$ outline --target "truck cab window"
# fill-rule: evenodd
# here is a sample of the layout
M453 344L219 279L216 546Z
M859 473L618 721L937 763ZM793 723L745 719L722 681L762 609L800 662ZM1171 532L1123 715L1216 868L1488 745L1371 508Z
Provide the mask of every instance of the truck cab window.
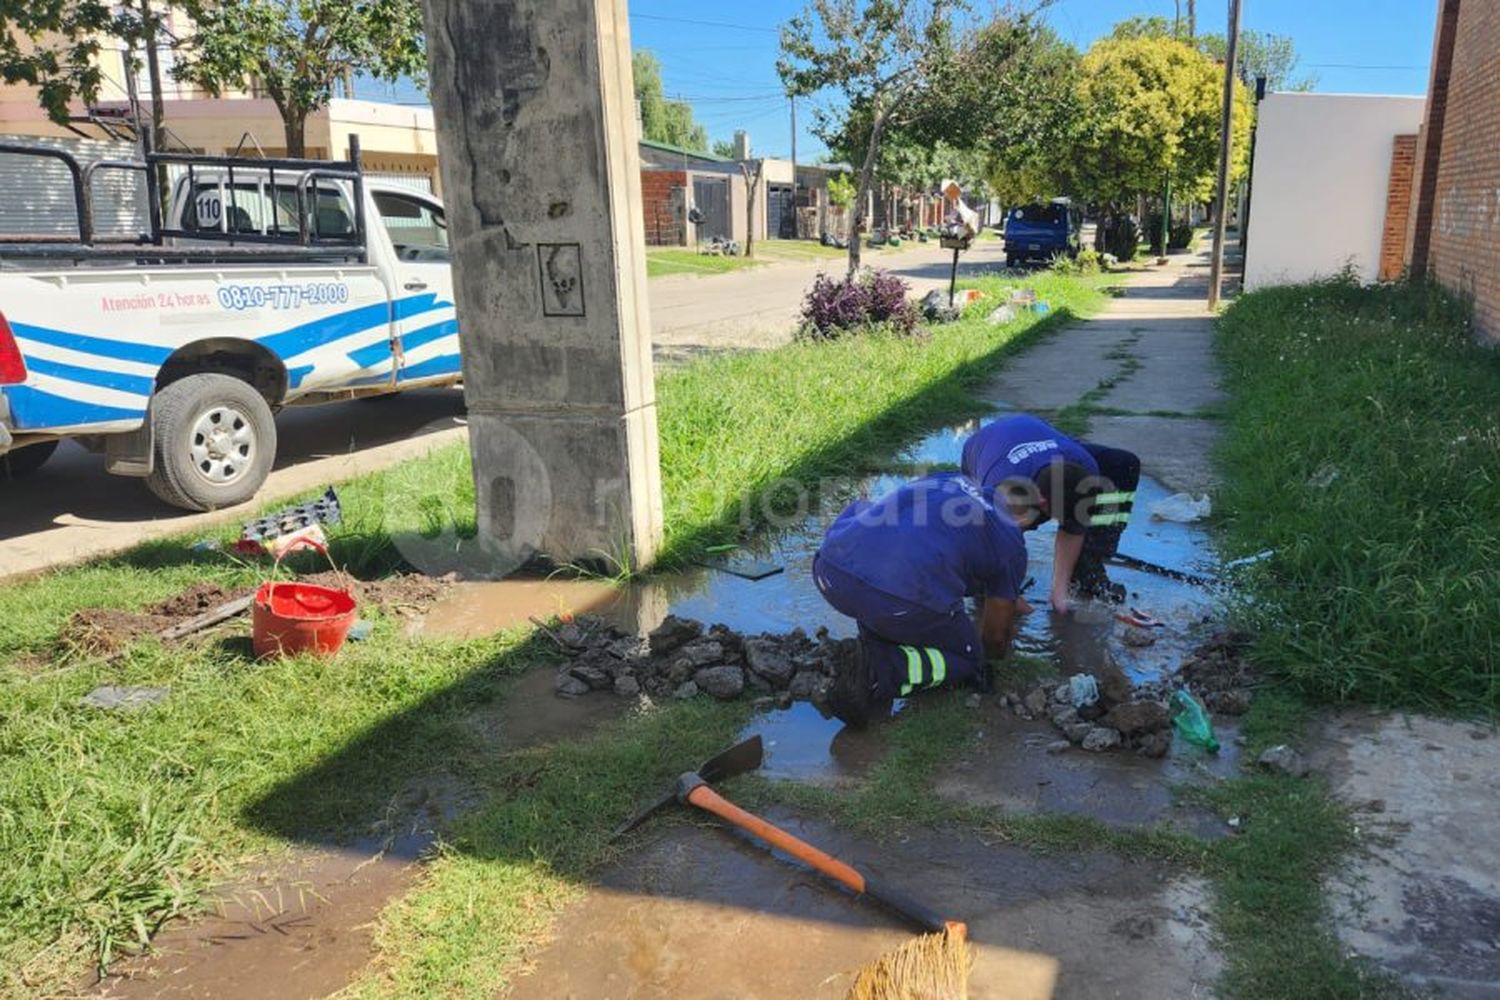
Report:
M372 196L378 213L399 259L410 262L446 262L450 259L447 227L442 209L422 199L388 192L373 192Z

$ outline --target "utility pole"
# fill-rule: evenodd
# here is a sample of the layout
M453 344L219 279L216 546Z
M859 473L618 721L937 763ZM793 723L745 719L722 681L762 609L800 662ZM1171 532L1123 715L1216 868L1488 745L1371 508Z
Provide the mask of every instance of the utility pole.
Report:
M1232 134L1232 124L1235 71L1240 18L1240 0L1230 0L1229 7L1221 136L1217 183L1214 202L1214 236L1211 260L1208 306L1211 311L1219 305L1226 225L1227 193Z
M1196 0L1187 0L1188 22L1188 34L1190 38L1196 38Z
M797 133L795 96L789 96L790 107L791 141L790 147L791 151L793 197L792 201L793 215L793 237L795 238L799 235L797 226L798 214L797 196L798 192L797 173Z

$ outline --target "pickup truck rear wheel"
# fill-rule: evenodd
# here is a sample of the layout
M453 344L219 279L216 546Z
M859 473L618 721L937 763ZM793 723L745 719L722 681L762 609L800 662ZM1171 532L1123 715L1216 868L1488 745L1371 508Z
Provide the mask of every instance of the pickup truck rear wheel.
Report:
M189 510L203 511L232 506L251 499L267 478L275 457L277 440L275 423L270 407L257 390L241 380L221 374L197 374L172 382L154 395L150 409L154 442L154 469L146 481L152 492L166 503Z
M0 482L17 480L30 475L38 470L47 462L58 447L59 441L53 440L29 445L9 451L0 456Z

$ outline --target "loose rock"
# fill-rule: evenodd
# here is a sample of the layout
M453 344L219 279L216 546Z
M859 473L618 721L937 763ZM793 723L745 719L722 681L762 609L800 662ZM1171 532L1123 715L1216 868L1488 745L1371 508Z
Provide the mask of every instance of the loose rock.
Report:
M721 700L731 700L738 697L744 691L746 684L745 673L739 666L727 666L701 668L694 676L694 680L700 689Z
M1037 687L1026 694L1023 700L1023 704L1026 709L1033 717L1041 715L1046 712L1049 700L1047 692L1042 687Z
M1139 701L1118 705L1109 711L1102 719L1105 725L1119 731L1122 736L1130 737L1167 728L1170 723L1169 711L1165 705L1155 701Z
M689 680L677 686L673 692L673 696L678 700L689 700L697 696L701 692L697 685L693 680Z
M641 689L639 681L635 677L628 675L622 675L615 678L614 685L614 690L617 695L625 697L634 697L640 694Z
M1123 643L1127 646L1139 648L1152 646L1156 641L1155 635L1148 629L1135 627L1126 627L1121 638Z
M701 622L669 614L658 626L649 633L648 642L650 651L653 656L660 656L674 651L703 634L703 626Z
M565 672L558 675L556 686L556 694L563 697L576 697L589 693L590 687L586 682Z
M1238 716L1245 714L1249 710L1252 699L1252 692L1248 689L1237 688L1229 690L1210 694L1205 696L1205 703L1211 710L1225 715Z
M572 676L582 681L592 690L601 690L612 686L613 681L609 674L603 670L589 665L575 665L568 670Z
M1162 758L1169 752L1172 741L1171 731L1169 729L1145 734L1138 738L1137 749L1140 754L1149 758Z
M1121 742L1121 734L1116 730L1101 726L1097 726L1089 729L1081 742L1082 749L1089 751L1098 752L1119 746Z
M1057 754L1070 750L1073 744L1067 740L1058 740L1046 744L1045 751L1049 754Z
M744 648L747 663L750 669L770 683L779 686L789 683L797 669L781 644L766 638L753 638L745 641Z
M1283 744L1265 749L1257 759L1257 763L1262 767L1279 774L1298 778L1305 777L1310 771L1310 767L1301 753L1287 745Z
M725 656L725 648L722 642L708 639L691 642L680 649L681 655L695 668L723 663Z
M1080 721L1064 727L1062 731L1069 741L1074 744L1082 744L1085 739L1095 728L1089 723ZM1118 733L1115 737L1118 741Z

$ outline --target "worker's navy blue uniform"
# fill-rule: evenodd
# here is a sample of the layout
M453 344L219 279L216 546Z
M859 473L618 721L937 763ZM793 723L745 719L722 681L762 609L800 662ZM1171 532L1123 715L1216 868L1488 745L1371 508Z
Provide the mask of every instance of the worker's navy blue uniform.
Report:
M984 659L981 637L965 605L965 597L1017 598L1026 570L1026 551L1020 529L986 499L977 484L958 473L944 473L909 482L874 502L860 500L849 506L830 527L812 566L815 583L831 606L858 622L862 654L870 669L878 700L907 695L915 690L979 678Z
M1131 512L1140 474L1139 457L1128 451L1072 439L1036 416L1020 414L1001 418L984 426L966 441L962 454L961 470L985 489L987 495L1002 505L1008 483L1023 482L1042 486L1061 461L1076 464L1096 479L1085 486L1086 510L1052 511L1062 531L1085 534L1084 552L1102 559L1114 554Z

